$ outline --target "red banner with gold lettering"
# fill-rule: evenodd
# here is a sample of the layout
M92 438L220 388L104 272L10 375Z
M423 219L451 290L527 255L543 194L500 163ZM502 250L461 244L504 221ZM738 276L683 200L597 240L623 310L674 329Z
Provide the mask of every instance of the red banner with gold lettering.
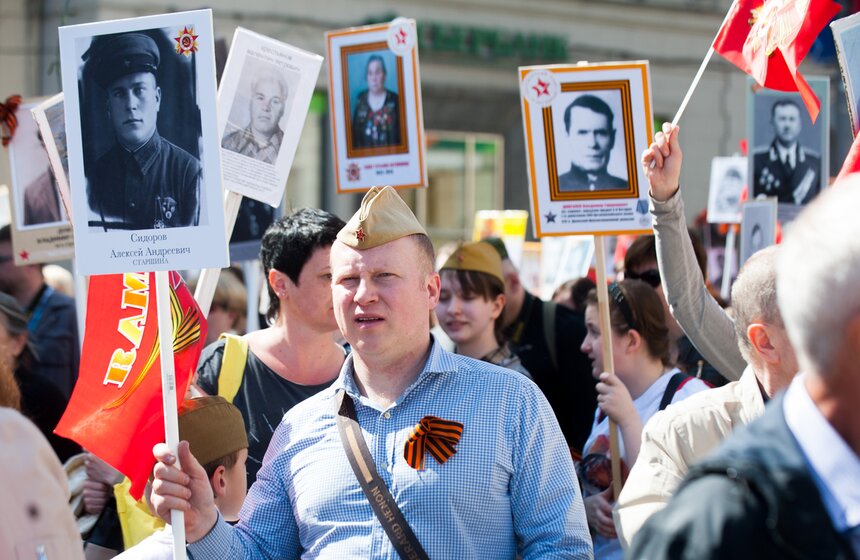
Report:
M55 430L57 434L72 439L116 468L131 480L131 496L140 499L154 463L152 447L165 439L161 389L161 377L155 281L155 273L127 273L123 274L91 276L89 283L85 332L78 380L65 413ZM193 297L177 272L170 272L170 291L177 401L177 409L190 384L206 337L206 323Z

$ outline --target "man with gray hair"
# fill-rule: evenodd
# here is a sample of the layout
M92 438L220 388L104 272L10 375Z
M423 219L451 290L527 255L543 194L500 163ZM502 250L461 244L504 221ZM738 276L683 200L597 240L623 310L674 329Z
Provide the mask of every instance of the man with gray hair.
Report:
M272 70L264 70L251 81L250 120L246 127L227 134L222 141L222 148L256 159L264 163L275 164L285 132L278 125L284 113L288 92L287 84L282 75Z
M860 558L860 436L860 363L856 358L860 329L860 224L854 214L860 203L860 179L856 175L840 182L813 201L789 227L777 257L777 295L786 330L795 349L801 371L784 394L776 398L761 418L729 438L708 460L692 468L687 479L667 507L647 522L633 542L631 558Z
M667 290L667 297L682 320L682 326L695 344L702 346L708 359L725 362L727 356L737 355L748 364L739 379L722 387L701 393L654 415L643 430L640 457L632 469L613 515L619 538L625 547L649 517L664 508L692 464L706 456L736 428L748 424L763 414L766 400L788 386L797 370L797 363L780 315L776 297L776 247L770 247L754 255L744 265L732 289L733 322L708 293L703 281L687 271L698 271L684 221L684 210L679 185L682 155L676 129L670 134L660 132L642 160L650 183L651 209L655 219L658 260ZM661 162L651 167L651 161L657 159ZM701 322L693 321L693 316L701 317Z

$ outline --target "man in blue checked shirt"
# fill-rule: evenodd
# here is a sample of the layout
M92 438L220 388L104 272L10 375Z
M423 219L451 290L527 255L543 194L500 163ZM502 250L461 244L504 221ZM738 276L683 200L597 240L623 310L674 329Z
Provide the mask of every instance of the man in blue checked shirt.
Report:
M158 514L167 520L171 508L184 510L189 548L195 559L273 558L395 558L399 557L351 468L338 428L335 402L342 391L352 405L376 469L429 559L474 558L592 558L592 547L573 465L558 424L546 400L534 384L518 373L444 351L429 334L429 315L439 299L440 280L433 268L433 248L424 230L394 189L388 188L369 190L359 210L339 234L331 252L333 301L337 323L353 350L334 385L289 410L278 429L234 528L218 517L206 476L184 442L179 445L180 471L166 446L157 446L153 503ZM404 452L417 424L428 416L463 427L452 456L436 458L439 451L430 442L422 460Z

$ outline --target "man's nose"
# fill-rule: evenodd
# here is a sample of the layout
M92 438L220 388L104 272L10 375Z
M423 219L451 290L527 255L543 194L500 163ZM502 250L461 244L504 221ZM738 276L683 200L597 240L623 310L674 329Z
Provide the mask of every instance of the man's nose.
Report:
M356 290L354 299L356 303L363 304L371 303L377 299L377 293L371 282L365 279L360 279Z

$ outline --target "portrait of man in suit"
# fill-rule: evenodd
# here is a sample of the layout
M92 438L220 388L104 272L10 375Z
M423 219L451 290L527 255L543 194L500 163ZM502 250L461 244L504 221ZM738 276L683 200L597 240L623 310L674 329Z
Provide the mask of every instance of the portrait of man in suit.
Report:
M607 170L618 132L615 127L613 111L604 100L594 94L585 94L578 97L568 105L564 112L564 128L569 148L567 154L569 161L564 161L565 154L559 149L560 156L559 169L568 169L558 177L559 191L564 192L612 190L628 189L628 178L613 176Z

